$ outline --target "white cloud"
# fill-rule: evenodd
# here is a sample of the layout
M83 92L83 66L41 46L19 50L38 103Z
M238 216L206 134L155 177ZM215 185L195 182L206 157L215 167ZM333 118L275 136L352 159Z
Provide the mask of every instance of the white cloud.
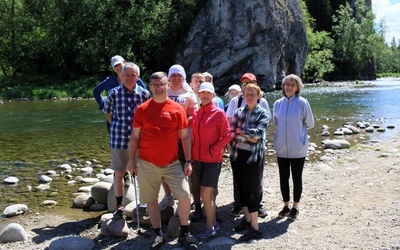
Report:
M390 44L394 36L397 42L400 38L400 0L372 0L372 8L376 18L375 23L379 23L383 18L387 27L386 34L385 33L386 42Z

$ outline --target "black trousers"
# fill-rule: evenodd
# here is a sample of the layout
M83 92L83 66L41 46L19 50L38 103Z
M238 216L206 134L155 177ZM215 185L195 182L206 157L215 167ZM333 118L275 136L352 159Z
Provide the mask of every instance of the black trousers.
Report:
M279 169L280 185L282 196L284 202L290 202L290 194L289 181L290 173L292 174L293 188L293 198L294 202L299 202L301 197L303 187L302 186L302 175L305 161L305 157L301 158L281 158L277 158Z
M257 199L260 200L259 208L260 208L264 205L262 205L263 193L263 175L265 164L265 154L263 154L262 162L262 166L259 170L259 175L258 173L259 180L258 180L260 184L258 188L257 189L258 193L257 194ZM236 181L233 178L233 184L234 190L233 188L234 198L234 206L241 207L242 207L240 198ZM232 162L231 160L231 164L232 166Z
M262 191L260 196L260 190L262 179L262 175L259 174L263 172L263 159L258 159L258 161L248 165L247 161L251 154L250 151L238 149L238 152L236 160L231 162L233 173L234 182L236 183L237 187L237 191L239 196L241 207L248 207L250 213L258 211L262 197Z

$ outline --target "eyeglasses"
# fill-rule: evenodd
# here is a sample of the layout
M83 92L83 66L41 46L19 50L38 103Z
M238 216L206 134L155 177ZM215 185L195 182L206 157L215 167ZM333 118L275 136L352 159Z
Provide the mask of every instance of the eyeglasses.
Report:
M167 84L163 83L160 83L162 84L150 84L151 87L158 88L163 87Z
M247 84L254 83L252 82L241 82L241 83L243 87L247 85Z

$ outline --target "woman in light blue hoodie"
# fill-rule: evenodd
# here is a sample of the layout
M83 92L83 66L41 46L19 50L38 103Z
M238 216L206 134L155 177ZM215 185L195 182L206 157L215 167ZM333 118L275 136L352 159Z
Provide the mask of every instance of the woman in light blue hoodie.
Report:
M273 145L276 152L279 168L280 186L284 204L283 209L279 212L278 216L283 217L287 216L291 219L296 219L299 213L299 203L302 191L302 175L305 159L308 153L308 135L307 130L314 127L314 120L311 108L308 102L305 98L299 96L303 85L302 80L297 76L292 74L285 77L282 82L283 97L275 102L273 108L273 123L276 128ZM293 185L293 205L290 210L290 192L289 183L290 171L292 175Z

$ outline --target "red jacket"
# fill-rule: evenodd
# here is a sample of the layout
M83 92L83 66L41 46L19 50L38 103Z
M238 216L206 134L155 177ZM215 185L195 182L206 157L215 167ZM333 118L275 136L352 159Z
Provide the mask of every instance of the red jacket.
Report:
M223 159L223 153L225 146L230 142L230 126L226 115L224 111L211 103L205 106L200 106L200 109L196 110L193 115L193 122L192 129L193 137L192 156L192 160L210 163L221 163Z

